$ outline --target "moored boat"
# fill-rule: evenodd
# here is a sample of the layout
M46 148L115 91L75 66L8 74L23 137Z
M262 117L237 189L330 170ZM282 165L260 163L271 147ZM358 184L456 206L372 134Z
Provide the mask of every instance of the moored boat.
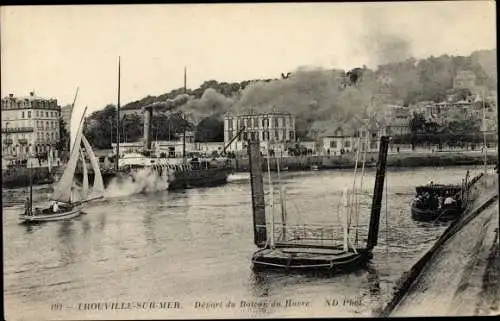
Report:
M419 221L431 222L436 221L449 221L458 218L464 211L467 206L469 198L468 191L469 184L468 179L469 173L467 172L466 177L460 185L454 184L435 184L432 182L427 185L417 186L416 189L416 195L411 204L411 213L412 219Z

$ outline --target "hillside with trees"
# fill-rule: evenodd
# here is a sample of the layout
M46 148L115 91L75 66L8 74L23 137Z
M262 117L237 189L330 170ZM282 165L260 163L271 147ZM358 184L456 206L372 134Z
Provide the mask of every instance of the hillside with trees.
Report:
M230 83L213 80L206 81L196 89L187 89L185 93L189 96L187 102L169 114L153 113L152 130L154 139L177 139L183 127L178 125L181 112L187 115L189 125L195 132L196 142L223 141L223 117L224 113L257 112L265 112L274 109L291 113L296 116L297 138L302 139L307 138L312 125L316 122L326 124L348 118L355 114L372 116L378 112L373 105L374 98L380 90L379 78L386 74L391 80L385 87L393 101L402 101L405 106L421 101L442 101L450 94L467 96L467 91L453 91L453 79L459 70L470 70L476 75L476 85L483 86L489 89L496 89L496 49L476 51L469 56L453 56L445 55L418 60L411 58L404 61L382 65L374 71L366 67L356 68L345 73L333 70L300 68L292 73L283 73L278 79L250 80ZM109 148L116 139L116 106L108 105L102 110L95 112L86 119L85 132L92 144L98 148ZM142 136L143 126L139 115L123 116L121 141L136 141ZM143 106L156 102L172 100L184 93L184 88L178 88L159 96L148 96L123 106L122 110L139 110ZM343 86L339 86L339 76L342 80Z

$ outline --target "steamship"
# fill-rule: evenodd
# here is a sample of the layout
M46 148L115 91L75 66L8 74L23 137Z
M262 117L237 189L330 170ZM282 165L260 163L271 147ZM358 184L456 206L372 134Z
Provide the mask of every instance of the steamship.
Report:
M101 168L101 172L105 187L106 187L114 180L118 182L128 180L134 181L136 176L134 174L140 171L148 170L165 182L165 188L169 190L209 186L217 186L225 184L229 175L233 172L233 168L230 159L225 157L213 158L206 158L198 156L192 157L188 159L185 152L185 131L183 137L183 152L181 158L163 158L153 155L152 150L152 144L150 132L152 109L158 106L156 103L143 107L144 115L144 145L142 151L127 153L119 153L119 143L116 145L115 167L112 169ZM75 175L80 182L83 178L83 172L80 168ZM89 171L89 181L92 182L94 176L90 168ZM121 155L118 159L116 155Z
M120 153L120 134L121 130L120 121L120 71L121 64L119 58L118 67L118 79L117 122L116 135L117 139L114 169L108 169L102 168L101 173L105 187L109 185L113 180L121 181L126 180L135 180L134 173L143 170L148 170L153 172L160 178L165 181L166 189L171 190L194 187L211 186L215 186L225 184L229 175L233 170L230 160L226 158L212 159L196 157L187 160L185 150L185 138L186 130L184 127L183 140L183 149L182 158L163 158L152 156L151 149L151 134L150 132L153 109L169 109L168 102L158 102L142 107L144 115L144 147L142 152L132 153ZM79 169L75 174L77 180L83 181L83 170ZM89 168L88 178L90 183L93 181L93 172ZM186 69L184 69L184 93L186 93Z

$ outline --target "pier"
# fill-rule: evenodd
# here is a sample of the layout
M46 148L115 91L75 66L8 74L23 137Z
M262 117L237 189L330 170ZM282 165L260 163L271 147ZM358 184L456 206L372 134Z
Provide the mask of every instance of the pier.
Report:
M474 185L471 191L475 199L466 211L457 221L453 222L436 242L433 247L418 260L408 272L403 275L391 301L381 311L380 316L442 316L487 315L493 313L499 314L499 261L498 174L491 173L482 176Z

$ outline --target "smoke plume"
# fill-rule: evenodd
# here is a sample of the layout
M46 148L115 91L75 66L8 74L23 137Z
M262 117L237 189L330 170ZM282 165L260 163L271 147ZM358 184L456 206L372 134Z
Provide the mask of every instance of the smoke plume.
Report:
M173 99L168 99L162 102L158 102L150 105L155 111L162 112L174 112L181 111L187 116L188 120L196 124L206 117L215 117L222 119L224 114L228 111L229 107L233 104L233 99L226 97L218 92L214 89L208 88L198 100L193 96L185 94L179 95Z
M354 115L360 115L364 113L370 101L372 85L367 82L360 81L359 85L344 89L340 88L347 78L343 70L327 70L319 68L300 68L287 78L266 82L256 82L246 87L240 98L232 107L230 111L236 114L251 112L269 112L275 110L282 112L289 112L296 117L296 131L301 132L308 132L314 122L325 129L333 122L343 121Z
M381 10L379 15L374 15L372 9L370 12L366 12L363 18L363 25L366 31L361 40L361 44L367 53L372 63L376 65L380 65L404 61L412 56L411 43L396 27L388 25L391 17L386 16Z
M136 194L167 190L168 184L165 178L161 177L155 172L146 168L144 169L132 174L132 176L124 178L113 178L113 179L105 190L105 198L130 196Z
M215 90L216 89L207 88L199 100L193 97L191 97L184 105L180 106L180 110L189 115L189 119L196 124L206 117L215 117L219 119L222 119L224 115L234 103L233 99L226 97Z

